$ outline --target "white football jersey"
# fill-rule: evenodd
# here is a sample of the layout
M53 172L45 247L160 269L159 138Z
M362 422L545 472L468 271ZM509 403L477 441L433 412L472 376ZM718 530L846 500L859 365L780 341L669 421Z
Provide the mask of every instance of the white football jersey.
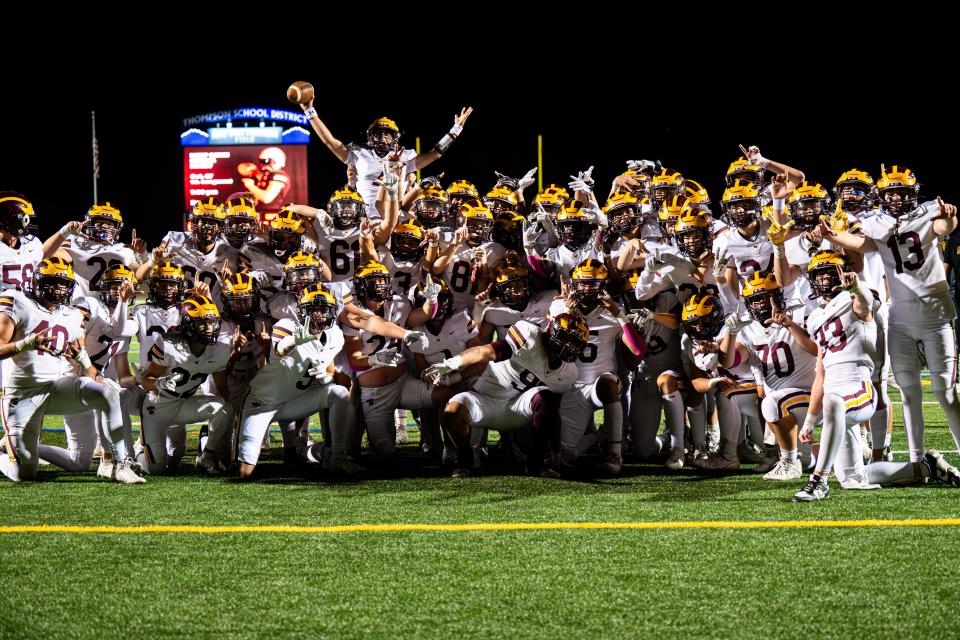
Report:
M387 338L364 330L360 330L349 327L342 328L345 336L358 336L361 343L361 354L368 356L389 348L395 348L402 354L402 345L399 340ZM394 296L383 304L380 315L384 319L402 327L404 326L412 309L410 302L406 299L398 296ZM373 316L372 312L361 306L360 309L366 311ZM371 366L370 369L380 368L378 366ZM399 366L404 366L402 362Z
M164 238L167 243L167 259L182 266L188 288L192 287L195 277L209 286L214 302L219 305L220 299L220 286L219 273L225 264L231 272L237 272L239 268L238 258L240 254L224 238L217 239L213 248L207 253L203 253L192 236L180 231L169 231Z
M747 350L755 377L763 382L765 389L774 390L791 387L808 389L812 387L816 371L817 358L806 351L799 345L786 328L775 324L767 328L755 321L743 328L738 340ZM802 307L791 312L792 318L799 326L804 326L804 315L805 311Z
M712 377L719 375L719 353L693 353L699 346L700 342L685 332L681 332L680 342L681 346L681 355L685 373L690 378L694 378L698 370ZM719 335L715 340L718 342L721 338Z
M736 300L728 287L719 287L711 267L701 270L690 260L681 254L669 252L660 254L663 264L652 273L645 269L641 271L635 293L639 300L649 299L657 293L676 286L678 299L682 304L694 294L719 296L725 309L736 307Z
M473 386L473 391L489 397L507 399L517 396L532 388L539 387L546 387L557 393L563 393L569 390L578 378L578 369L576 363L561 362L557 369L551 369L544 331L529 322L521 321L509 329L504 339L514 353L509 359L501 362L490 362Z
M671 329L652 319L642 333L647 345L647 352L641 365L644 370L655 372L680 369L681 365L680 340L679 329ZM675 294L671 291L663 291L655 296L652 311L656 313L663 313L680 316L681 306Z
M379 253L380 261L388 270L392 277L392 294L407 298L411 297L411 289L421 283L423 259L412 262L397 262L388 248L380 247Z
M423 347L418 343L411 345L410 349L412 353L423 355L428 364L434 364L460 353L467 348L467 343L478 335L478 328L472 320L468 311L464 310L445 320L442 326L435 333L428 322L415 328L416 330L421 331L427 336L428 346Z
M811 337L818 345L822 354L825 377L825 386L831 383L846 384L855 380L871 380L873 372L877 345L877 326L875 321L865 322L854 314L852 295L847 291L842 291L828 303L813 311L808 319L807 324ZM872 306L872 297L868 290L863 292Z
M179 308L175 306L164 309L154 305L144 304L134 308L131 315L132 319L137 325L137 335L139 346L139 367L141 371L145 370L150 361L149 356L151 350L157 339L179 323Z
M617 348L621 328L617 319L600 305L591 312L583 316L589 328L589 342L579 356L576 363L579 372L577 383L582 384L590 384L596 381L602 374L616 372L618 368L618 355ZM565 299L554 300L549 311L552 317L568 311Z
M874 241L882 261L893 302L915 300L920 297L942 294L950 291L939 246L939 237L933 232L933 223L939 207L934 200L920 204L912 213L896 218L884 213L878 213L862 219L861 226L864 235Z
M750 277L753 272L758 271L768 273L773 271L773 246L767 236L767 231L771 222L765 218L761 220L759 231L754 239L746 238L735 228L731 228L715 240L714 253L718 255L724 248L730 260L727 266L733 266L742 281Z
M0 312L10 317L14 324L14 331L10 341L15 342L44 328L48 329L47 335L54 339L48 347L53 353L29 350L16 354L4 361L2 366L4 386L29 387L57 380L63 375L66 363L62 357L69 343L83 336L81 311L71 306L61 305L52 310L48 310L21 291L9 290L0 294Z
M383 175L383 159L370 149L355 143L346 144L348 154L345 164L355 166L357 173L356 188L365 202L368 218L379 219L383 217L376 208L376 198L378 187L374 182ZM415 159L418 153L412 149L405 149L399 158L403 165L403 171L401 177L401 183L406 180L406 173L416 173Z
M526 320L538 326L545 327L545 320L556 295L555 290L546 290L533 293L526 307L522 310L518 311L500 303L494 303L484 309L482 320L494 326L499 336L504 336L508 328L512 326L521 320Z
M268 405L282 404L302 395L313 385L314 379L307 371L316 366L327 368L344 347L344 335L336 324L323 332L318 340L296 346L282 358L276 352L276 346L282 340L292 334L299 325L294 321L285 318L275 324L272 331L272 352L265 365L253 379L250 384L250 397L253 401Z
M475 249L464 243L451 258L443 274L443 279L448 285L453 296L453 307L455 311L472 307L477 291L472 290L475 283L471 283L471 275L473 267L472 259ZM496 242L489 242L480 246L484 249L488 267L491 267L504 257L506 249Z
M76 283L74 298L93 295L100 291L100 281L107 268L113 265L122 264L128 267L137 260L136 254L129 248L120 243L109 245L80 236L74 236L64 241L61 246L71 257Z
M260 358L263 354L263 349L259 341L255 337L247 339L236 356L232 367L228 375L229 402L238 403L248 388L251 382L258 372L258 366ZM227 320L222 320L221 333L232 336L236 328L236 324ZM256 333L259 329L262 319L258 318L254 323Z
M171 398L185 398L194 395L206 380L209 374L224 371L230 359L232 351L232 333L226 334L221 326L221 331L215 344L207 345L199 355L194 354L185 335L178 332L165 333L157 339L150 351L150 359L167 369L168 374L176 374L176 387L174 391L161 389L159 396Z
M15 290L21 290L24 283L31 280L36 263L43 259L43 251L42 244L35 236L27 235L19 239L17 248L13 248L0 241L0 291Z
M330 268L333 282L338 282L351 280L355 272L355 267L360 257L360 248L359 241L360 235L359 228L350 230L341 231L334 229L330 235L318 235L318 253L321 259L325 261Z
M659 222L657 214L654 210L648 198L644 198L640 209L643 219L640 234L641 239L645 241L650 240L656 240L660 238L662 234L659 226Z
M129 339L138 333L138 325L124 313L118 327L114 321L115 313L107 308L98 298L89 296L74 300L73 304L81 313L85 319L84 331L85 335L84 346L95 368L100 372L104 372Z

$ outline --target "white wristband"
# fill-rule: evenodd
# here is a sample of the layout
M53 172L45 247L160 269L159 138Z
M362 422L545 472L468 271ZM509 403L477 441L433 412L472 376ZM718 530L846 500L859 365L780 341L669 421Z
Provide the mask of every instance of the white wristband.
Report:
M314 117L318 117L318 114L315 108L309 108L304 110L304 113L307 118L310 119Z
M82 348L73 358L74 362L84 371L88 369L93 365L85 349Z
M69 238L75 234L74 230L71 228L69 222L68 224L63 225L59 231L58 234L61 238L65 239Z
M35 339L31 340L29 336L20 340L15 343L15 349L16 353L20 353L24 351L33 349L35 345Z
M785 248L783 244L772 243L774 256L778 258L785 258Z
M458 355L448 359L444 361L445 366L450 367L453 371L459 370L462 365L462 357Z
M785 205L785 198L774 198L772 201L773 210L777 213L782 213L784 209Z

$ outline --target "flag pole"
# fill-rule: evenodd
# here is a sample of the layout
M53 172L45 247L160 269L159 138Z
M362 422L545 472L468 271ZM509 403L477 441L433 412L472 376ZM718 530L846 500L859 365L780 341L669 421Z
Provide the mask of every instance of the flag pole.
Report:
M94 203L98 202L99 157L98 144L96 133L95 111L91 111L92 129L92 148L93 170L93 187Z

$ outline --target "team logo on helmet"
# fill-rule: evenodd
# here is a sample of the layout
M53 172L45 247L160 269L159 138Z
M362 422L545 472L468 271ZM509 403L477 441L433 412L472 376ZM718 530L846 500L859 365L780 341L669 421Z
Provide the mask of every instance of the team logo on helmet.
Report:
M686 332L697 340L711 340L720 332L724 322L724 315L721 303L714 295L695 294L687 300L682 309L681 321Z
M190 342L209 345L217 343L221 321L219 312L215 304L207 297L197 294L192 294L180 303L180 318L179 327Z
M583 317L579 313L565 312L549 319L545 335L548 350L562 361L570 363L575 362L587 345L589 340L589 329Z

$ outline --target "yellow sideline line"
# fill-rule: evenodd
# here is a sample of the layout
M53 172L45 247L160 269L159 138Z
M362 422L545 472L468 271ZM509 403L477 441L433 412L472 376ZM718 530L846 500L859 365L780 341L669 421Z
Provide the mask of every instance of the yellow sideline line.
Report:
M308 533L401 532L520 531L525 530L612 529L752 529L862 527L897 527L960 526L960 518L937 519L882 520L878 519L852 520L798 520L776 521L688 521L666 522L556 522L534 523L400 524L370 524L314 526L266 525L234 525L212 526L182 525L16 525L0 526L0 533Z

